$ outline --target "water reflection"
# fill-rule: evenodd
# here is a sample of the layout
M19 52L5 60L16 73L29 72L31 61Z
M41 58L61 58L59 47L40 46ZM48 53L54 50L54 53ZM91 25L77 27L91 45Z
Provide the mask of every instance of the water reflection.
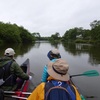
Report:
M86 44L82 44L68 43L63 43L64 48L68 53L73 55L74 56L79 55L80 56L82 54L88 54L89 55L89 59L88 62L92 65L96 65L100 64L100 52L99 54L100 50L100 47L94 45Z
M4 54L5 49L9 48L10 47L14 49L16 54L15 57L15 59L18 55L22 56L27 53L32 49L35 44L35 43L31 44L5 44L0 46L1 50L0 48L0 55L3 56Z
M88 70L96 69L100 74L100 55L99 50L100 52L100 47L92 45L86 44L78 44L66 43L60 44L62 43L54 44L50 43L47 41L36 41L36 43L34 44L19 44L15 45L8 44L0 46L0 56L4 54L4 50L9 47L15 48L14 49L16 53L16 60L18 63L22 63L23 62L28 58L30 59L30 65L31 73L29 73L33 76L33 80L30 83L30 91L31 91L39 84L41 79L41 75L43 70L44 65L48 63L49 59L47 57L47 52L51 49L56 47L57 48L58 48L61 53L62 57L67 60L70 67L69 71L70 75L73 74L80 74ZM86 77L80 76L82 77L76 77L73 79L78 87L87 98L86 100L94 100L94 99L88 97L93 96L94 96L99 98L95 98L95 100L100 100L100 96L99 96L100 92L99 81L100 83L100 77ZM90 66L92 65L96 67L94 67Z
M50 41L52 42L48 42L50 43L52 47L59 48L60 43L55 41Z
M83 44L68 43L62 43L63 47L64 47L65 51L74 56L79 55L77 56L81 56L83 54L88 54L89 56L88 62L92 65L94 65L92 66L100 64L100 55L99 51L100 53L100 48L99 46ZM19 55L22 56L25 54L26 54L33 48L39 48L41 44L41 41L37 41L36 43L30 44L5 44L0 46L1 50L0 48L0 56L3 56L4 54L5 49L9 47L13 48L14 49L16 53L15 58ZM46 42L52 46L50 47L59 48L60 44L61 43L51 43L53 42L49 43L48 41L42 41L42 43L46 43Z
M89 57L90 55L89 61L92 65L96 65L100 64L100 47L98 46L91 46L90 52L89 53Z
M47 43L51 45L51 47L55 48L59 48L59 47L61 43L57 42L53 41L55 42L43 41L37 41L36 40L35 45L34 47L39 48L42 42L43 43Z

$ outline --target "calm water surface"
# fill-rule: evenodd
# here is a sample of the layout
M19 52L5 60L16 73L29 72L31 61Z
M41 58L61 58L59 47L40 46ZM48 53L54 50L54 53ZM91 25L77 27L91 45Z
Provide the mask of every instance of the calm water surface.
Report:
M80 74L86 71L91 70L97 70L100 74L100 47L98 46L89 45L85 44L58 44L54 45L49 43L50 42L37 42L34 44L28 44L20 45L22 44L16 45L10 45L12 44L0 46L0 52L1 52L0 56L2 56L4 52L4 51L7 47L11 47L14 48L16 53L15 57L16 61L20 64L24 62L27 59L25 58L29 58L30 60L31 73L30 73L33 77L32 82L31 80L30 85L29 87L31 92L41 81L41 76L43 69L44 65L48 63L49 61L49 59L47 57L47 52L52 49L54 48L58 48L61 53L62 58L66 60L68 63L70 68L69 69L69 74L71 75L76 74ZM77 76L78 77L74 77L73 80L76 85L81 93L84 94L85 97L87 97L86 100L100 100L100 85L99 87L100 80L100 76L95 77Z

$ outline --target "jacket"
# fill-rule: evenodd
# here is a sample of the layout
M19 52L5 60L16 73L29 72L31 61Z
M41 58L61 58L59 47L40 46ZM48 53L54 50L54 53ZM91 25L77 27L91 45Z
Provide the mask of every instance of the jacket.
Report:
M41 77L41 82L46 82L49 75L47 71L48 67L46 64L43 69L42 78ZM53 59L50 61L54 62L57 60L55 59Z
M10 72L6 72L11 74L9 75L13 74L17 77L16 78L18 77L24 79L24 80L28 80L29 78L29 76L25 73L23 71L20 67L16 62L15 60L14 60L10 57L4 56L2 59L4 60L0 62L0 66L2 66L8 63L8 62L13 60L13 61L10 67L10 71L9 69ZM0 87L1 88L4 90L15 90L17 86L17 84L16 83L12 85L8 86L10 85L7 85L7 82L5 86L5 84Z
M45 90L44 92L45 82L42 82L41 84L37 86L37 87L28 98L27 100L44 100L44 96ZM75 86L73 86L75 90L76 98L76 100L81 100L80 94L78 92Z

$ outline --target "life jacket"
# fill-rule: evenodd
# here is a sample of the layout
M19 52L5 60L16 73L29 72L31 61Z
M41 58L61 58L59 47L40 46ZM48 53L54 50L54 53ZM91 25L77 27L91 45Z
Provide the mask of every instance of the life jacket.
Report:
M54 80L50 80L52 81L46 82L45 87L45 100L76 100L76 97L74 89L71 85L67 84L67 82L58 81Z
M5 65L0 67L0 86L5 85L12 85L13 84L12 80L14 79L14 74L13 76L10 72L10 67L14 60L9 61L6 65L5 63Z

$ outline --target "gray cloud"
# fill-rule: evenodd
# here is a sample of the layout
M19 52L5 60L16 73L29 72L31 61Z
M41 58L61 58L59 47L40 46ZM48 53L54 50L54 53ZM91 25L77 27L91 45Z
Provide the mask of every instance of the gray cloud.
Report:
M25 27L26 29L32 33L35 32L39 32L41 36L50 36L50 35L55 33L58 32L62 35L66 32L65 31L71 28L77 27L90 28L89 24L93 21L96 20L100 20L100 15L99 11L100 7L100 0L0 0L0 21L4 22L16 23L17 25Z

